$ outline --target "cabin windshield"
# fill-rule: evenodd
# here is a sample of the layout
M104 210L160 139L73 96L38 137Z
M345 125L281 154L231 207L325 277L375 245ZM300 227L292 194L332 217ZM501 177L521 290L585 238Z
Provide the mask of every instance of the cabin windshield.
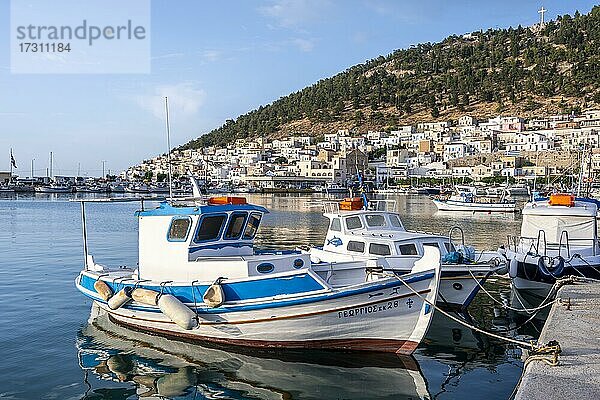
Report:
M353 217L349 217L345 218L345 222L347 230L359 229L363 227L361 220L358 216L351 216Z
M395 227L400 228L404 228L400 219L397 215L393 214L389 214L390 221L392 226Z
M210 241L215 240L219 238L224 225L227 218L227 214L220 214L218 215L208 215L202 216L195 236L194 241L198 243L199 242Z
M330 229L332 231L341 232L341 223L339 218L333 218L331 222Z
M262 218L262 214L254 212L250 214L243 236L243 240L249 240L254 238L256 234Z
M230 218L229 223L224 236L224 239L237 239L241 236L245 221L246 221L247 213L245 212L233 212Z
M370 227L383 227L387 226L384 216L380 214L367 214L365 217L367 226Z

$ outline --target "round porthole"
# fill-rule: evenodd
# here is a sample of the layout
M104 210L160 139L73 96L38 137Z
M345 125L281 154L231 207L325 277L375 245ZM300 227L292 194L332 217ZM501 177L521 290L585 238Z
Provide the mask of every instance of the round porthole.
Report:
M293 267L297 269L302 268L304 265L304 260L299 258L296 258L293 263Z
M256 268L259 273L269 273L274 271L274 265L270 263L260 263Z
M456 282L453 284L453 288L456 290L461 290L463 287L461 283Z
M453 341L458 342L460 342L462 338L462 331L459 329L455 328L453 329L452 330L452 335Z

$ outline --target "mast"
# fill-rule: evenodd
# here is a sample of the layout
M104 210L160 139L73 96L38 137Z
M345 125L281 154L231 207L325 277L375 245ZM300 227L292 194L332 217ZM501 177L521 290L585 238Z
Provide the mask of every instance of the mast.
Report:
M170 199L173 197L172 190L172 177L171 158L170 153L171 149L170 138L170 131L169 116L168 99L166 96L165 99L166 123L167 142L168 148L167 156L168 166L168 172L169 194Z
M50 179L52 179L53 175L53 153L51 150L50 155L50 173L49 171L50 175Z
M9 161L10 167L10 173L8 183L9 187L11 183L12 182L13 166L13 152L11 147L10 152L10 157Z
M576 197L580 197L581 193L584 165L584 156L585 146L581 151L580 155L581 159L580 158L579 173L578 182L576 195L578 196Z
M590 146L588 161L587 182L588 180L587 185L585 197L590 197L591 192L592 188L593 179L592 178L592 159L593 151L591 147Z

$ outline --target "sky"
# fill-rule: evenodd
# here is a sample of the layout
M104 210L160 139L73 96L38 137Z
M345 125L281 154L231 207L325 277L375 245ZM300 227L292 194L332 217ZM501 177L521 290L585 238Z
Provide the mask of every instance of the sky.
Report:
M170 107L171 142L174 147L219 127L223 122L340 72L353 65L423 42L436 42L452 34L462 34L482 29L535 24L539 19L538 9L543 5L547 10L546 19L573 12L587 13L594 5L593 1L575 0L530 1L526 0L487 1L483 0L388 0L286 0L238 1L151 0L151 56L150 73L136 74L12 74L10 67L10 0L0 0L0 171L9 170L9 156L11 147L18 167L15 173L29 177L32 158L36 176L45 176L51 150L54 154L54 174L75 175L80 166L82 175L100 176L103 162L114 173L165 152L167 147L163 98L168 95Z

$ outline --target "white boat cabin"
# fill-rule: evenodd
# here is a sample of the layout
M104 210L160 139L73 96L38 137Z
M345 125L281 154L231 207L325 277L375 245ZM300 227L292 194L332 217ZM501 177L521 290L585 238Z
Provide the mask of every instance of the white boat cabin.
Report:
M197 281L213 281L220 277L231 279L241 279L255 276L260 277L273 273L297 272L297 270L310 265L310 258L306 255L293 253L277 252L257 254L254 249L254 240L264 214L269 213L264 207L248 204L243 199L236 204L215 204L178 206L165 202L160 203L159 208L139 211L136 213L139 223L139 257L138 278L143 280L184 282Z
M597 223L597 204L586 201L575 201L573 196L563 195L552 195L549 201L539 201L527 203L522 212L523 218L517 252L554 256L559 255L565 258L569 258L576 253L583 256L593 256L600 255L600 246L598 242Z
M351 261L361 259L378 259L378 265L398 267L402 264L408 267L424 255L424 246L432 246L439 249L441 256L457 250L447 237L415 232L408 232L403 225L400 217L396 212L382 211L385 207L373 207L373 210L358 210L327 212L323 215L330 220L329 227L322 249L314 248L310 250L314 261L322 261L326 262L339 261Z

